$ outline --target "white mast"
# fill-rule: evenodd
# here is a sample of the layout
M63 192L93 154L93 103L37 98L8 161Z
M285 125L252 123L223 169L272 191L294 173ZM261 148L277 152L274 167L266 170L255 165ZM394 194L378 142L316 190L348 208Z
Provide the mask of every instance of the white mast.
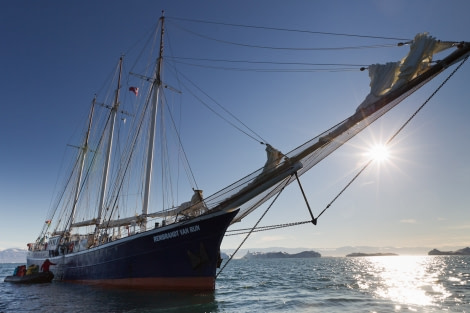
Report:
M161 79L161 71L163 51L164 20L164 17L162 13L161 22L160 47L159 55L156 66L155 77L153 83L153 91L151 103L151 115L150 134L148 144L148 150L146 172L145 182L144 189L144 195L142 213L143 221L141 225L141 231L145 231L146 229L148 209L149 205L150 193L152 170L153 159L154 153L154 142L156 125L157 111L159 98L160 88L162 84Z
M103 171L102 183L101 190L100 199L98 209L98 215L96 220L95 237L98 233L99 227L101 220L102 214L104 210L104 200L106 191L110 160L111 156L113 138L115 122L116 117L119 105L119 96L121 85L122 62L123 60L122 55L119 62L119 72L118 83L114 102L111 111L109 131L107 148L106 152L105 165Z
M95 96L92 103L91 111L90 111L88 127L83 147L78 147L83 150L80 154L80 163L79 172L77 180L75 192L73 205L72 209L70 225L72 225L74 222L75 215L78 199L80 192L80 185L81 181L86 157L88 150L88 143L91 127L94 110L94 106L96 101L96 96ZM72 226L69 227L72 228Z

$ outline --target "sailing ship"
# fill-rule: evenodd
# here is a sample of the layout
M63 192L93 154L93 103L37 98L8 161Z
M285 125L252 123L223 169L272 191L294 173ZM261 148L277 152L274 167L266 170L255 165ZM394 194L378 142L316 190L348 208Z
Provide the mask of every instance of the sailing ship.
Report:
M179 93L162 79L162 67L164 55L165 17L161 16L159 22L157 42L160 46L152 74L133 74L147 85L148 95L141 97L143 104L135 106L135 112L129 113L120 108L120 95L123 58L120 59L117 74L117 87L112 97L112 105L102 104L100 110L107 113L99 136L94 130L98 103L95 97L92 103L83 142L78 149L78 157L74 160L73 167L36 241L28 245L27 265L41 265L47 258L57 265L51 268L56 280L134 288L208 290L214 290L217 270L221 263L220 246L228 227L244 218L350 139L367 127L408 96L449 67L468 58L470 54L470 43L439 41L427 34L418 34L410 44L410 51L401 61L367 67L372 84L370 93L352 115L288 153L283 153L266 143L267 160L259 169L205 198L200 188L193 187L191 200L177 205L166 199L159 199L163 207L159 210L155 209L155 162L169 163L170 159L162 152L158 161L156 157L157 120L163 113L164 89ZM116 134L124 130L116 130L116 121L121 116L132 117L135 122L125 130L129 132L126 148L113 146ZM448 49L453 50L439 62L432 62L433 54ZM139 96L144 87L132 87L128 89ZM136 188L134 194L124 191L126 187ZM143 174L136 175L132 168L142 169ZM138 153L136 147L143 143L146 147ZM112 159L120 159L116 166L112 165ZM126 205L133 208L124 215ZM159 176L167 176L168 172L160 171ZM95 145L91 143L93 135L97 138ZM317 220L312 216L311 222L315 224ZM180 156L184 156L184 150L180 149ZM94 215L86 217L85 211ZM181 144L181 137L175 140ZM167 188L162 183L160 189Z

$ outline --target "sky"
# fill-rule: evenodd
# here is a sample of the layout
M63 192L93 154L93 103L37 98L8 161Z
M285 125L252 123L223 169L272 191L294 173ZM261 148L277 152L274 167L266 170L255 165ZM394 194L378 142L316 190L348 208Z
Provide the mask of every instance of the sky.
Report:
M254 30L229 33L219 24L186 24L178 18L226 23L324 32L410 39L420 32L427 32L441 40L470 41L469 1L459 0L450 2L429 0L405 1L246 1L121 1L36 1L0 1L0 83L1 89L0 160L0 249L23 248L38 237L51 204L64 151L79 117L86 117L93 94L98 92L120 55L132 47L141 35L155 25L163 9L168 19L199 31L210 28L214 37L253 44L298 47L325 47L366 44L363 38L299 35ZM310 224L254 234L246 241L244 248L288 247L331 248L350 246L457 248L470 246L470 147L469 64L465 64L426 106L390 146L390 155L387 161L373 163L320 218L316 226ZM370 90L367 71L283 73L228 71L189 68L189 72L216 99L279 150L287 152L351 115ZM389 114L342 147L300 178L314 215L318 215L352 178L367 159L365 154L372 145L386 142L406 120L431 94L450 73L453 67L411 96ZM219 129L221 124L210 124L206 113L193 115L201 120L200 127L189 131L199 138L187 149L200 188L211 194L262 166L265 159L264 147L233 130L226 132ZM207 46L177 41L178 30L172 32L169 22L168 31L178 56L219 58L266 60L282 59L291 62L372 64L399 60L409 52L407 48L312 51L305 52L253 50L229 47L213 50ZM297 185L292 184L280 197L266 215L260 226L309 220L308 210ZM233 228L252 227L267 207L263 206ZM224 238L222 249L235 249L244 237L233 236ZM395 43L398 41L381 39L373 43Z

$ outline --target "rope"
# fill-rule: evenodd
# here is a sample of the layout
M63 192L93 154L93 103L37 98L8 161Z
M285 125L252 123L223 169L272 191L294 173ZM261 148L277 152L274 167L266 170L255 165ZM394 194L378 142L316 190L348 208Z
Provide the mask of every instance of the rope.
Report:
M228 231L226 232L235 232L232 234L227 234L224 236L231 236L244 234L252 232L258 232L276 229L289 227L296 226L309 223L312 223L312 220L297 222L296 222L281 224L252 228L240 229Z
M168 17L167 15L167 19L179 20L198 23L202 23L222 25L227 26L244 28L248 28L268 30L303 33L324 35L333 36L357 37L362 38L383 39L388 40L404 40L408 41L408 39L393 37L376 36L355 34L340 33L326 32L315 31L305 30L293 29L274 27L269 27L253 25L245 25L241 24L225 23L212 21L192 19L183 18L175 17Z
M315 218L310 207L309 203L302 186L300 182L299 178L297 174L297 172L295 172L295 176L298 183L300 189L302 193L303 197L308 209L310 215L312 219L311 221L315 226L317 223L317 219L315 219Z
M213 113L231 126L247 136L257 142L263 142L265 141L262 137L249 127L245 124L233 114L219 103L193 82L186 76L181 73L179 73L183 78L193 86L200 92L207 97L220 108L224 111L231 117L247 129L248 131L243 130L214 109L194 92L189 87L182 83L183 87L187 89L190 94L194 97L204 106ZM251 132L251 134L247 132Z
M243 43L239 42L234 42L216 38L201 34L181 26L177 24L172 24L176 27L188 33L201 38L212 41L225 44L239 46L249 48L276 50L302 51L324 51L347 50L369 49L374 48L386 48L402 46L404 43L392 44L383 44L367 45L353 46L331 47L298 47L294 48L288 47L280 47L260 45L248 44Z
M246 236L227 261L217 274L215 278L217 278L227 265L230 262L241 247L246 241L251 234L252 232L256 232L254 230L264 217L287 185L288 185L291 175L284 180L284 184L281 189L268 207L264 212L250 231L249 230Z

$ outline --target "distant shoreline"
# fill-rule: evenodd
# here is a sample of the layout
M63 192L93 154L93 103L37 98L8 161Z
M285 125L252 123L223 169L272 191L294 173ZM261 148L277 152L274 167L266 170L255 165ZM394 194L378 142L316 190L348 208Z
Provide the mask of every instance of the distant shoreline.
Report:
M299 253L291 254L284 252L268 252L264 253L260 252L253 252L253 253L248 251L245 256L242 257L242 259L262 259L283 258L314 258L321 257L321 254L317 252L313 251L304 251Z
M462 249L454 251L442 251L435 249L432 250L428 252L428 255L470 255L470 247L467 247Z
M398 254L392 253L350 253L352 254L347 254L346 257L363 257L380 256L399 256Z

